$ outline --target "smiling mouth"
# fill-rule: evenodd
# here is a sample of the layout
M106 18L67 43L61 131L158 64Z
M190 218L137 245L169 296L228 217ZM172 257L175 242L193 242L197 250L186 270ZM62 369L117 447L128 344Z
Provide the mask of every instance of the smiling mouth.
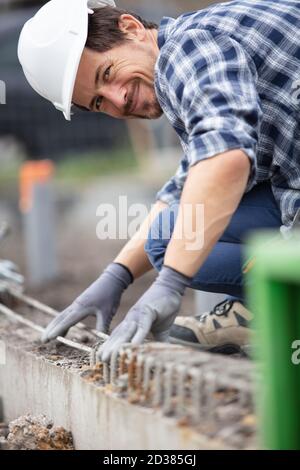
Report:
M133 94L130 101L131 101L131 105L128 114L133 114L136 109L138 104L139 90L139 84L138 81L134 87Z

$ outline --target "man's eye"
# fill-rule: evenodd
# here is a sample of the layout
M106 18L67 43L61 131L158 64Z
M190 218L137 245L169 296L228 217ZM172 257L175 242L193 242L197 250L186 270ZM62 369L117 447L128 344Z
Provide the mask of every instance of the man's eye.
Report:
M110 75L111 67L113 66L109 66L104 72L103 76L103 80L106 81L107 81Z
M101 105L102 101L102 97L98 96L95 102L95 106L96 110L98 110L99 112Z

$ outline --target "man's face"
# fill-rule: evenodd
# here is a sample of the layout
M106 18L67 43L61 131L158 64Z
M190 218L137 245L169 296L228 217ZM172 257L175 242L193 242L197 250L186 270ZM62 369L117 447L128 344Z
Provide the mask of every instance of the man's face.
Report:
M162 110L157 100L154 88L154 68L157 57L157 52L150 40L150 45L145 41L131 40L115 47L107 52L101 53L85 48L82 56L77 75L72 101L77 105L82 106L94 112L101 112L116 118L127 119L139 118L148 119L158 119L162 114Z

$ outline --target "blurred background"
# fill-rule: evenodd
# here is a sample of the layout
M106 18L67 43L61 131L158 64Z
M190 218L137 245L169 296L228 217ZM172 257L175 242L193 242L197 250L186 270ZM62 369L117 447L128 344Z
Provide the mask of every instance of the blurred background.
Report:
M17 44L20 31L23 25L45 1L0 0L0 80L6 84L6 104L0 104L0 223L6 221L11 228L11 235L0 243L0 259L10 259L19 265L25 277L26 291L58 310L63 309L97 277L105 266L114 259L124 242L116 240L99 241L96 236L96 227L99 220L96 216L98 204L109 203L118 206L119 195L127 195L129 203L145 203L149 208L154 201L156 192L173 173L178 164L181 153L177 138L165 119L147 123L135 120L129 124L103 116L77 111L71 123L65 121L62 115L50 104L38 96L27 83L17 59ZM31 236L20 210L20 170L25 161L49 159L54 162L55 168L53 180L54 209L50 217L44 210L42 225L51 224L51 238L44 263L51 263L55 257L53 276L46 281L42 278L34 279L30 272L32 245L35 241L26 239ZM216 1L183 0L118 0L119 6L138 13L147 19L159 22L163 16L177 16L184 12L203 8ZM121 309L122 316L150 284L155 274L151 273L136 283L134 287L126 293ZM183 307L183 314L192 315L195 309L193 296L190 292L186 297Z

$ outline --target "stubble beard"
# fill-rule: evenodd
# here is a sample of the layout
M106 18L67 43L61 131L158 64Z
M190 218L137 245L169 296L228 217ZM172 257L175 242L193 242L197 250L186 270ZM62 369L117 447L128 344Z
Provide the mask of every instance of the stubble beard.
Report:
M138 117L144 119L153 120L158 119L162 116L163 112L163 111L156 97L157 96L154 96L152 101L150 102L145 102L142 109L143 109L142 115Z
M136 118L148 120L153 120L157 119L161 117L163 113L163 111L156 96L156 94L153 86L147 85L151 92L152 97L151 100L145 100L138 113L130 113L129 108L131 107L134 90L135 86L141 85L136 80L133 85L131 94L128 101L127 106L127 110L125 107L125 116L132 118Z

